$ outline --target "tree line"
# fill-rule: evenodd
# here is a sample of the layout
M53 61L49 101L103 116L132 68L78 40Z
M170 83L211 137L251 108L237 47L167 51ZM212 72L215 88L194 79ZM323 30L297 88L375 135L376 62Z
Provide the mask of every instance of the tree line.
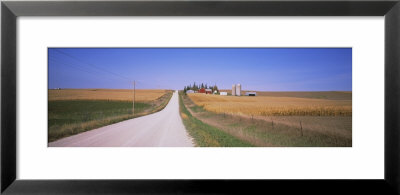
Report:
M213 93L215 91L219 92L217 85L212 85L208 86L207 84L202 83L198 85L194 81L193 85L189 85L184 87L184 92L187 93L185 92L189 90L198 91L198 90L203 88L206 89L212 89Z

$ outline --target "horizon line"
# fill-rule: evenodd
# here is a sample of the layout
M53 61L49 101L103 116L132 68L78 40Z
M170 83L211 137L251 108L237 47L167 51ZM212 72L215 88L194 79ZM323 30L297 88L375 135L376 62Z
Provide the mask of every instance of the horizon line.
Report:
M241 91L246 91L265 92L352 92L352 90L318 90L312 91L313 90L308 90L300 91L302 90L296 91L290 91L284 90L286 91L268 90L264 90L266 91L260 90L246 90L242 89ZM101 90L133 90L132 88L126 89L128 88L48 88L48 90L72 90L76 89L81 90L96 90L94 89ZM177 90L177 89L152 89L148 88L150 89L134 89L137 90ZM227 90L229 91L233 89L219 89L219 91L223 90ZM179 90L177 91L182 91L184 89L178 89Z

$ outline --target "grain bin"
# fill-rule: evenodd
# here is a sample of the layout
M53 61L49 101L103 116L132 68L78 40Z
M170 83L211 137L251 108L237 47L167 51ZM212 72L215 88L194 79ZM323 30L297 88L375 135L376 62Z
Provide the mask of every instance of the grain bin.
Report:
M241 84L237 84L236 87L236 96L240 96L241 94Z
M232 96L235 96L236 94L236 85L234 85L236 84L232 85Z

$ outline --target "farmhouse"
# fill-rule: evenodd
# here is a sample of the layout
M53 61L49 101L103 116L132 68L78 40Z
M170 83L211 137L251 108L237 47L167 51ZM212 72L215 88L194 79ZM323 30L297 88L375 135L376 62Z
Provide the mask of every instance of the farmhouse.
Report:
M245 95L248 96L256 96L256 92L246 92Z
M219 91L217 85L209 86L206 84L201 83L201 85L196 85L196 83L193 83L193 85L184 86L183 91L187 93L197 93L214 94L219 94Z

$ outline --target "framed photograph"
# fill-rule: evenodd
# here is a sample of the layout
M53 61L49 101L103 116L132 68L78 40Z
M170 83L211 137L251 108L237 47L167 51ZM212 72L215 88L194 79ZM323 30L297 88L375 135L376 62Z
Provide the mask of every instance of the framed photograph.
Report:
M147 48L48 48L48 147L243 147L352 147L352 48L194 48ZM112 62L112 71L107 69Z
M400 5L397 0L379 1L282 1L259 1L2 1L1 6L1 82L2 88L1 113L1 192L7 194L90 194L94 193L117 194L162 194L166 193L201 194L239 194L276 192L282 194L304 193L313 194L342 194L365 193L400 194L398 99Z

